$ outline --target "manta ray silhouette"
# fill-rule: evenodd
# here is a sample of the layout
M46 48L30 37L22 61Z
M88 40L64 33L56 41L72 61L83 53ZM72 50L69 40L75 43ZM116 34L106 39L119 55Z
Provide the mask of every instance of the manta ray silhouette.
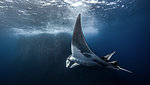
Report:
M97 66L109 68L118 70L122 70L127 72L132 73L131 71L125 69L120 67L119 65L118 67L117 61L111 61L111 62L109 61L111 57L115 52L115 51L103 57L99 57L94 54L91 50L86 42L82 31L81 24L81 14L79 14L77 18L76 23L74 29L71 45L71 50L72 54L66 59L66 67L69 68L73 68L79 65L90 66Z

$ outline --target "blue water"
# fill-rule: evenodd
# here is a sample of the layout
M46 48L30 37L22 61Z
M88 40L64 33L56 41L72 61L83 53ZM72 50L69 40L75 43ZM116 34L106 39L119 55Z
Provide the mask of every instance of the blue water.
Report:
M149 75L150 70L149 66L150 64L149 60L150 60L149 54L150 46L149 47L150 39L150 13L149 11L150 5L148 0L137 0L131 7L132 9L129 8L124 10L120 9L116 9L116 14L111 16L108 20L105 20L102 30L100 25L96 25L95 27L100 29L99 32L94 35L86 34L85 36L88 43L91 49L100 57L112 52L116 50L116 53L111 60L117 60L119 65L133 72L132 74L121 71L118 71L110 69L93 67L88 67L80 66L73 69L69 69L65 68L65 62L66 58L71 54L70 49L71 35L67 33L61 33L56 35L50 34L42 34L30 36L26 36L22 35L19 36L13 35L9 32L5 31L7 29L7 24L0 25L2 30L0 30L1 34L0 35L0 85L61 85L59 84L66 85L149 85L150 73ZM97 14L96 14L98 21L97 23L102 21L102 18ZM99 11L98 9L94 11Z

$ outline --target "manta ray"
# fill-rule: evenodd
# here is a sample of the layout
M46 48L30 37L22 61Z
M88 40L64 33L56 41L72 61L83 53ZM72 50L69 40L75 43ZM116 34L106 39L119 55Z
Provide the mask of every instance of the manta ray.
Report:
M71 50L72 54L66 59L66 67L69 68L73 68L80 65L87 66L96 66L109 68L119 70L121 70L131 73L133 72L130 71L120 67L119 65L118 67L117 61L110 61L110 59L115 52L115 51L103 57L99 57L94 53L93 52L89 47L86 41L82 31L81 22L81 14L79 14L77 18L73 33L73 35L71 45Z

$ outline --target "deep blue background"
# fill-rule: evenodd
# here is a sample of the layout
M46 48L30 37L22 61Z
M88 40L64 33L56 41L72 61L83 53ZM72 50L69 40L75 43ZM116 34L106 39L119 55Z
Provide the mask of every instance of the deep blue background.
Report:
M63 33L56 35L46 34L42 34L34 36L24 36L16 37L12 36L8 33L1 33L0 36L0 85L61 85L92 85L149 85L150 76L149 71L150 73L150 44L149 46L150 40L150 11L149 13L150 7L149 0L140 0L142 1L137 1L133 7L132 13L124 10L119 10L117 14L113 15L112 19L108 20L105 27L97 34L92 36L88 35L85 36L88 43L92 50L99 56L103 56L115 50L116 54L112 58L112 60L118 60L119 65L127 69L131 70L134 74L125 73L127 72L113 70L104 68L90 67L92 68L80 66L73 69L69 69L65 68L65 61L67 57L71 54L70 49L71 35Z

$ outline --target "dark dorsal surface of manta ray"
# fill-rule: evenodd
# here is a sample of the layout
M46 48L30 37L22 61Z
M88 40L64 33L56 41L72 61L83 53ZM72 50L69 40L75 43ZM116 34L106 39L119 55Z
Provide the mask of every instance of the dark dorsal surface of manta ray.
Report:
M118 67L117 61L111 61L111 62L109 61L111 57L115 52L114 50L114 52L107 55L103 57L99 57L94 54L91 50L86 42L86 41L83 34L81 24L81 14L79 14L77 18L76 23L74 29L71 45L71 50L72 54L66 59L66 67L69 68L73 68L79 65L88 66L97 66L109 68L118 70L122 70L127 72L132 73L131 71L124 69L119 66Z

